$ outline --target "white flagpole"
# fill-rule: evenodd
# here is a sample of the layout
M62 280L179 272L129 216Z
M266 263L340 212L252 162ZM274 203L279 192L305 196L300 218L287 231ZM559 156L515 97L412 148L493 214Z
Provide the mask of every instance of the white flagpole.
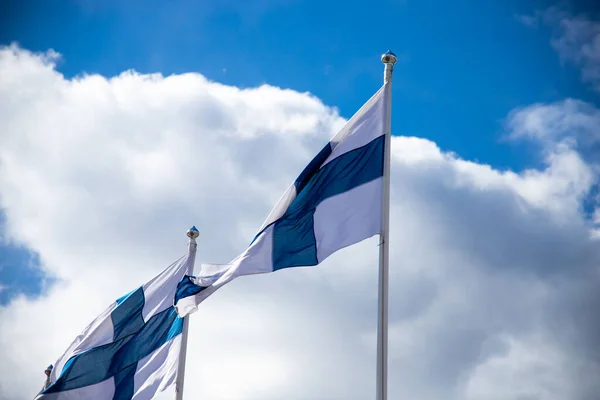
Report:
M393 52L389 51L380 58L385 65L384 74L385 95L386 101L385 128L384 181L382 219L382 229L380 237L379 270L378 301L377 353L377 367L376 400L387 400L387 374L388 366L387 362L388 350L388 300L389 250L389 220L390 198L390 165L391 143L391 102L392 74L394 65L397 59Z
M187 345L189 320L189 315L184 317L181 346L177 374L175 389L176 393L176 400L183 400L183 395L185 372L186 359ZM192 275L194 266L197 244L195 239L199 236L199 233L195 226L194 226L187 231L187 236L189 237L188 248L190 255L190 261L188 264L188 268L187 275Z

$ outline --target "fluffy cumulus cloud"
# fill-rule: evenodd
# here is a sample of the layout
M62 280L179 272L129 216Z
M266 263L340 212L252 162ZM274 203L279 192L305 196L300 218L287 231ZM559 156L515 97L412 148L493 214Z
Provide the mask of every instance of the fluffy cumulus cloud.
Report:
M108 78L91 74L68 79L56 71L56 53L34 54L14 46L0 50L0 205L7 215L6 236L38 253L45 273L58 279L38 297L17 297L0 309L0 399L30 399L42 387L44 366L54 361L83 327L108 304L158 272L186 251L185 231L191 223L200 227L199 260L225 263L242 251L288 184L345 120L337 112L310 95L268 86L240 89L209 81L199 74L164 76L127 72ZM390 398L462 400L589 399L600 397L600 339L599 292L600 243L595 238L593 221L581 206L598 178L596 164L575 144L594 134L592 126L599 113L592 106L567 103L519 109L508 116L507 134L542 143L545 168L525 171L501 171L441 151L432 141L401 135L393 139L390 292ZM373 238L335 254L319 267L288 269L272 274L240 278L219 290L192 315L186 381L187 396L210 399L371 399L374 392L377 265L377 238ZM556 118L539 117L557 111Z

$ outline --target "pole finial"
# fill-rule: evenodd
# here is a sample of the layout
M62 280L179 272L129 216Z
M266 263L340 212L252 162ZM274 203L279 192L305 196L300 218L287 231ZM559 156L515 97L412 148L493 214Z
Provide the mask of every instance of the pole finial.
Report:
M382 63L387 64L392 64L392 65L396 63L397 59L396 55L390 50L389 50L381 56L381 59Z
M187 232L187 236L192 239L196 239L199 235L199 231L198 230L195 226L192 226Z

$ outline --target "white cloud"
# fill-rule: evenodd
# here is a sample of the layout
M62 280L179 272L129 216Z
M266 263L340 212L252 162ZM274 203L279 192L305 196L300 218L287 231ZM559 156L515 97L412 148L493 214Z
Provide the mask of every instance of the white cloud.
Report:
M566 18L560 20L559 24L561 32L560 36L552 41L552 44L563 59L571 61L581 66L583 79L591 83L596 90L600 90L600 22L588 20L583 18Z
M542 12L537 12L535 17L528 17L532 20L542 20L555 29L555 34L551 41L552 46L559 54L561 61L572 63L581 69L582 79L586 82L590 83L596 91L600 91L600 21L595 20L585 15L572 15L564 10L557 7L552 7Z
M509 123L513 137L530 137L550 143L570 139L584 140L583 145L587 145L600 141L600 133L596 129L600 124L600 111L592 105L576 99L567 99L562 101L550 104L535 104L512 111Z
M0 398L31 399L43 382L43 369L60 354L75 335L108 304L155 274L185 251L185 231L191 223L200 227L199 260L225 263L244 249L280 194L322 145L345 122L335 111L309 95L267 86L244 90L211 82L196 73L165 77L127 72L115 77L84 76L68 80L55 70L52 58L13 47L0 51L0 205L7 212L7 236L39 252L43 268L61 278L41 299L19 297L0 310ZM600 386L589 376L599 365L598 270L600 250L581 211L581 202L598 175L576 146L546 147L546 169L517 172L501 171L444 153L430 140L399 136L393 141L391 285L390 300L390 398L449 399L553 399L557 397L579 400L600 395ZM185 391L194 398L223 399L371 399L374 389L377 240L373 238L334 255L320 267L283 270L273 274L240 278L219 290L192 316ZM514 132L531 132L536 111L524 109L520 117L510 116ZM563 117L561 138L582 137L587 130Z
M535 28L537 27L539 23L539 19L537 15L536 16L522 15L518 14L514 16L515 19L524 25L531 28Z
M565 357L552 346L548 346L542 339L526 337L519 340L508 337L497 337L498 344L505 347L505 352L489 357L485 362L478 365L466 384L466 399L499 400L508 399L561 399L572 398L572 393L576 392L576 388L572 386L575 381L571 367Z
M542 11L538 10L532 15L515 15L516 20L528 27L535 28L542 22L554 29L554 34L550 42L553 48L558 52L561 62L569 62L581 69L581 74L583 81L590 83L596 91L600 91L600 22L584 14L574 15L559 7L551 7Z

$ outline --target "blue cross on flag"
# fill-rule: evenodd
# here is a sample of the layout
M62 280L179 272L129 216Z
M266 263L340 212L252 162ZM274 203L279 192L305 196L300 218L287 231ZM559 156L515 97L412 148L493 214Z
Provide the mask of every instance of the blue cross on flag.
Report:
M50 378L50 384L37 396L35 400L61 400L84 399L107 400L149 400L175 382L182 337L183 321L174 308L174 301L179 282L193 270L196 248L195 241L191 241L189 252L150 281L114 302L79 335L54 365Z
M285 268L317 265L336 251L382 232L384 174L386 146L390 146L390 136L386 129L386 124L391 86L386 82L310 162L279 200L247 249L228 264L202 264L199 276L195 277L188 276L182 283L178 291L176 306L179 315L185 315L195 311L200 303L221 286L239 276L272 272Z

